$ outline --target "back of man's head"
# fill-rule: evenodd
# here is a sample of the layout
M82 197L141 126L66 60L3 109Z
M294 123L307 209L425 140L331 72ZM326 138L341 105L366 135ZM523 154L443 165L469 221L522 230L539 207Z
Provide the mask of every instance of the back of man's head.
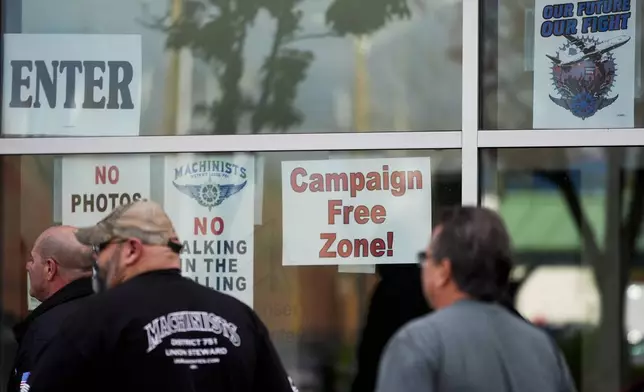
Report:
M435 260L450 259L452 278L460 290L472 298L487 301L494 301L499 300L507 289L512 262L510 238L503 222L499 215L493 211L486 208L465 206L453 208L440 215L437 227L439 231L432 243L432 252Z
M39 300L43 301L74 280L91 275L92 259L91 248L80 244L75 237L76 228L68 226L54 226L44 231L35 241L27 267L31 285L30 294Z

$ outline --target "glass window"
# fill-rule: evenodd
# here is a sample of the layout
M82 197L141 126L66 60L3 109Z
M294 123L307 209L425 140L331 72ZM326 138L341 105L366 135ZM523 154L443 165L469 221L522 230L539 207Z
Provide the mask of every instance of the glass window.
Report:
M385 322L402 323L425 307L415 256L429 237L429 231L420 234L421 245L408 240L419 227L430 226L429 213L444 206L461 204L461 159L459 150L426 151L320 152L293 152L192 155L188 154L42 156L2 156L2 212L3 216L1 272L3 321L5 325L25 316L38 303L29 298L25 262L37 236L50 225L71 222L77 225L93 224L116 204L147 196L163 204L184 242L181 260L184 274L204 284L229 293L252 305L267 325L284 363L302 390L329 390L331 383L346 391L355 379L357 344L363 339L373 343L373 336L361 336L368 312L372 320L383 321L377 314L388 313ZM346 255L388 257L387 231L393 231L392 259L404 265L345 265L360 260ZM338 235L337 241L324 252L338 252L336 259L322 258L322 248L327 242L319 237L326 230ZM370 303L371 295L378 282L386 282L384 301ZM289 258L283 250L283 241L294 243L313 243L310 249L291 249ZM382 237L384 248L377 245L362 246L362 238L375 243L375 236ZM361 241L340 245L341 238L353 237ZM375 222L384 217L389 225L381 230ZM344 205L334 204L329 215L329 200L342 200ZM401 273L416 280L396 281ZM410 303L415 307L405 313L400 306ZM415 216L401 225L401 217ZM311 235L316 238L295 238L300 235ZM295 202L286 205L286 196ZM346 209L351 202L356 208ZM335 222L327 223L335 215Z
M580 391L620 391L636 383L644 385L642 375L642 351L644 325L641 319L642 259L642 213L644 206L644 148L527 148L483 150L482 161L483 182L482 203L499 211L505 221L512 236L517 267L513 274L516 288L515 305L526 318L550 332L562 347Z
M490 130L521 129L619 128L644 127L644 87L642 83L642 28L643 4L638 1L611 1L551 2L544 0L500 1L483 1L481 8L482 43L481 80L482 129Z
M461 72L458 41L462 22L460 3L449 1L436 2L388 0L379 2L342 0L324 2L293 0L281 1L238 0L222 3L193 0L144 1L112 0L65 0L54 3L42 0L6 0L10 23L6 34L3 48L4 66L3 135L12 137L52 135L77 136L293 133L333 132L459 130L461 118Z

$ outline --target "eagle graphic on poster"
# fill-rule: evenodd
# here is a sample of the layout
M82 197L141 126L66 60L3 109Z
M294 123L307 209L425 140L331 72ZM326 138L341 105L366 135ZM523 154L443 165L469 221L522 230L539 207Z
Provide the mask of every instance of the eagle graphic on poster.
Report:
M552 62L551 70L552 80L555 89L560 97L554 97L550 94L550 99L557 105L571 112L574 116L584 119L591 117L600 110L613 104L620 96L608 97L614 85L617 68L613 51L627 43L631 37L623 35L602 41L594 37L576 37L569 35L564 35L567 42L560 47L555 56L545 54Z
M247 185L247 180L239 184L217 184L210 181L204 184L198 185L194 185L190 184L184 185L179 184L173 181L173 184L177 190L193 199L197 201L198 204L209 209L209 211L223 203L227 199L242 190Z

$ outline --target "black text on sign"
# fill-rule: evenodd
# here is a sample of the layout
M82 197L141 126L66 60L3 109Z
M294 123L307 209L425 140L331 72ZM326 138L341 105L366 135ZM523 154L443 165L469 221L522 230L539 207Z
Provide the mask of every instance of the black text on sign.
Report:
M103 193L76 193L71 195L71 213L81 212L85 213L102 212L110 211L119 206L127 204L142 199L140 192L107 192ZM94 176L96 185L118 185L120 178L120 173L118 167L114 165L109 166L103 165L95 166Z
M41 60L12 60L10 64L11 72L11 100L8 107L15 108L40 108L45 100L48 108L62 107L66 109L75 109L80 104L76 100L78 91L83 91L81 105L82 109L134 109L134 103L132 99L131 85L134 73L133 65L127 61L88 61L70 60L45 62ZM58 78L64 78L65 89L63 102L58 102ZM77 76L82 76L82 84L77 86Z

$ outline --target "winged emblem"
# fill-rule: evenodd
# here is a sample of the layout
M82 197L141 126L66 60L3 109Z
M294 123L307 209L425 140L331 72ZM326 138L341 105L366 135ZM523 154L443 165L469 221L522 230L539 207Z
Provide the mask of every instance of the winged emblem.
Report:
M601 61L603 56L626 44L630 41L631 37L623 35L609 39L605 41L593 40L594 41L585 40L569 35L563 35L568 41L567 49L561 52L557 52L556 56L546 55L555 65L564 66L570 66L585 60L589 60L595 62Z
M546 55L552 62L550 66L553 86L559 97L548 95L553 103L569 111L575 116L584 120L595 115L599 111L615 103L620 95L610 96L617 74L617 65L613 51L631 41L631 37L622 35L602 41L598 37L586 36L581 38L569 35L564 35L566 42L558 49L556 56Z
M192 184L182 185L173 181L173 184L177 190L195 200L196 200L199 205L206 207L211 211L214 207L218 206L224 202L228 198L242 190L247 185L247 180L239 184L217 184L210 182L199 185L190 185Z

